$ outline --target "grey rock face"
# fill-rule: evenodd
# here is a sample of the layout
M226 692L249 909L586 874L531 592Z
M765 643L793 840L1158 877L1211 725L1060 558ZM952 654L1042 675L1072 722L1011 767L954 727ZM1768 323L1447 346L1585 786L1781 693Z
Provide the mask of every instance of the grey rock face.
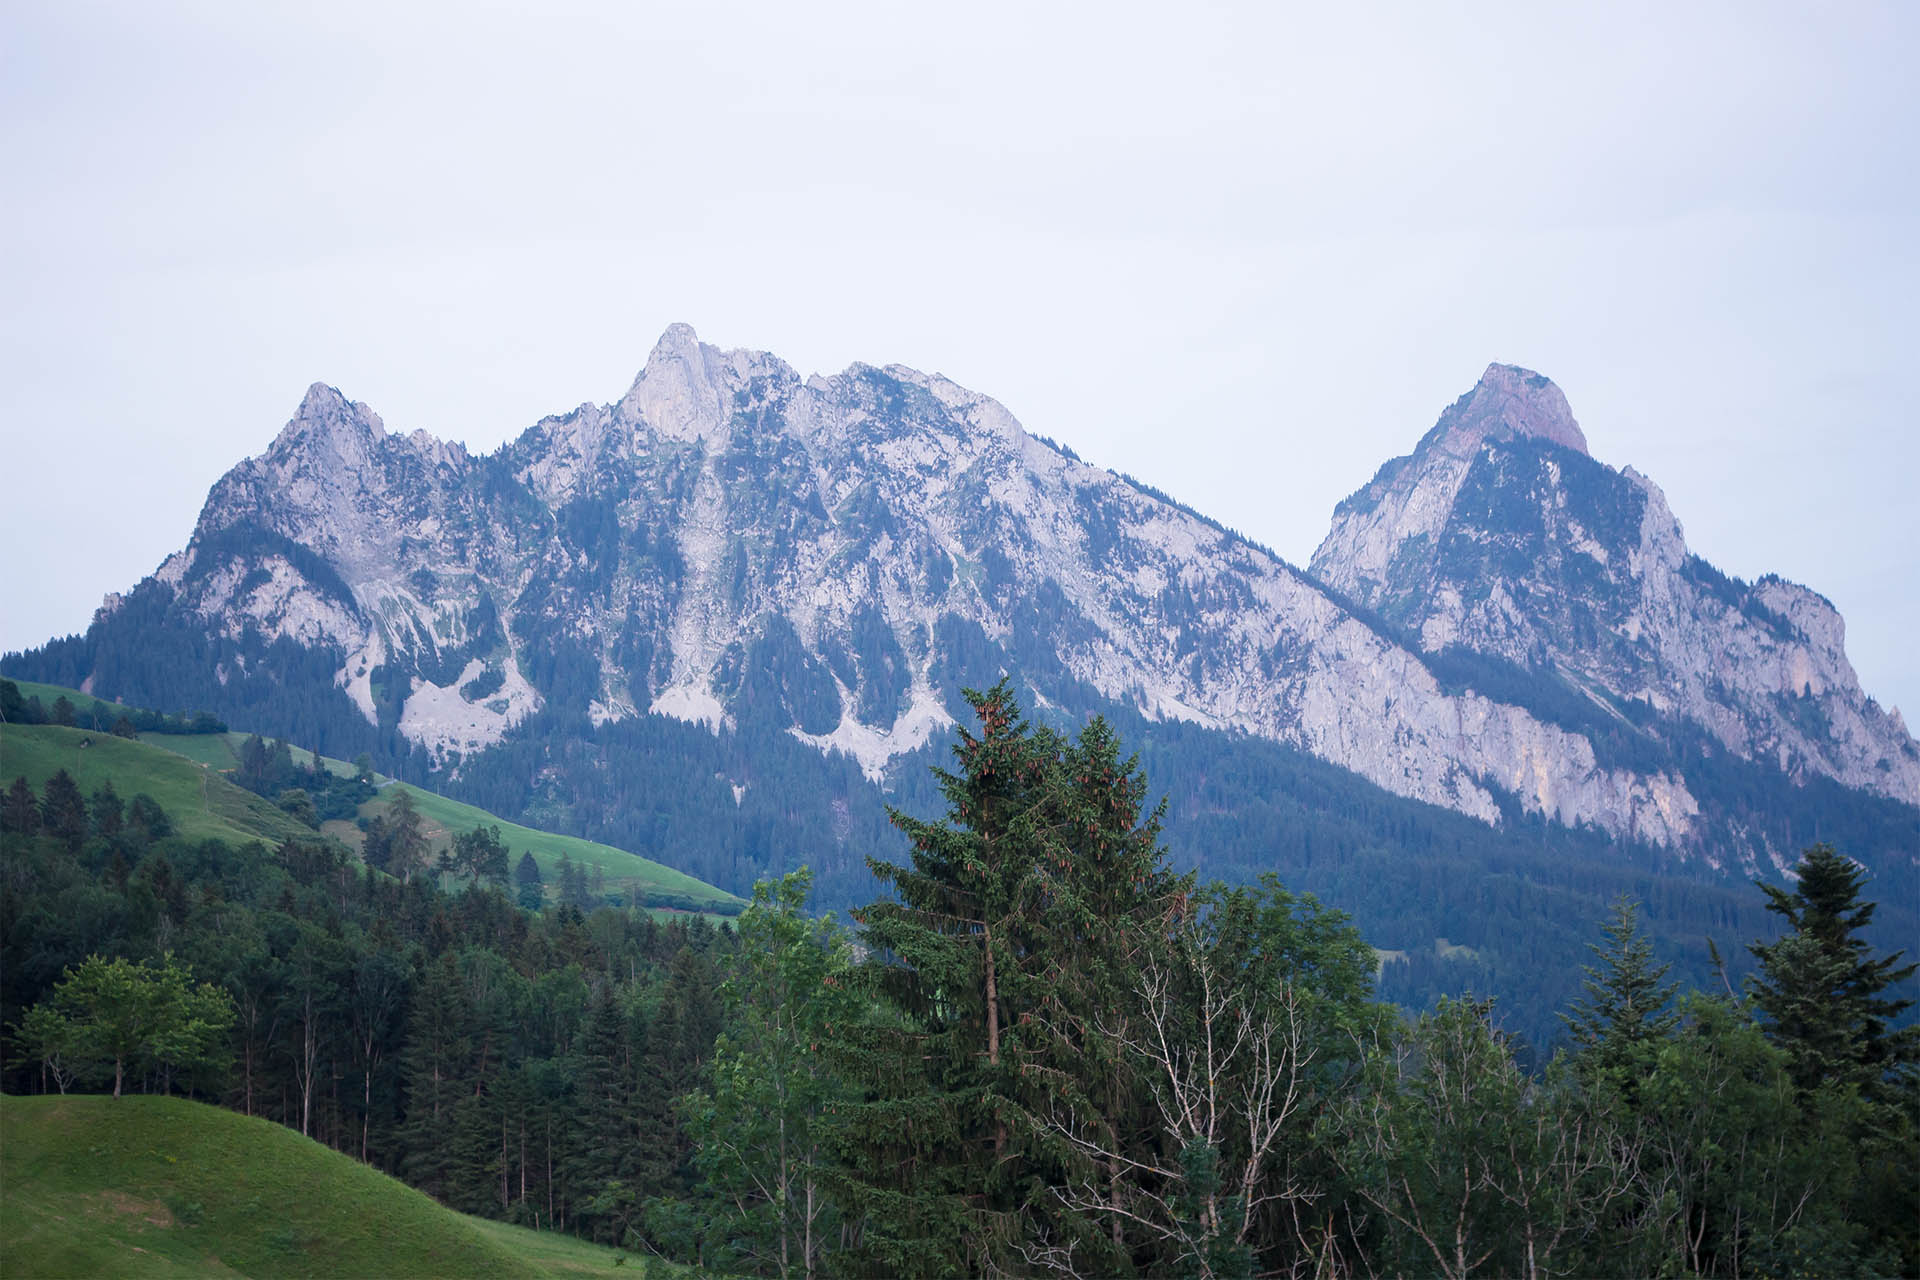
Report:
M1468 642L1522 662L1546 653L1594 686L1700 719L1729 743L1910 796L1920 767L1859 691L1840 649L1839 620L1818 596L1778 582L1724 594L1688 557L1656 488L1595 464L1559 390L1540 376L1497 364L1420 445L1342 506L1314 572L1389 621L1376 626L1315 579L1192 512L1028 435L1000 404L940 377L893 365L806 379L767 353L717 350L674 325L622 400L546 419L494 454L477 458L425 435L391 437L372 413L317 385L266 454L239 465L213 489L191 543L157 574L206 626L330 648L343 656L334 680L371 720L395 714L399 730L456 769L543 706L601 722L653 712L718 727L751 713L821 750L851 753L872 777L950 723L950 686L970 634L1000 643L1041 693L1071 683L1146 712L1297 745L1397 793L1498 822L1502 793L1555 820L1679 846L1696 831L1701 809L1679 773L1602 759L1587 736L1485 692L1445 689L1418 650ZM1763 701L1783 692L1815 700L1835 731L1788 736ZM1519 533L1493 517L1515 504L1528 514ZM1552 603L1540 598L1571 583L1593 590Z
M1447 411L1410 456L1387 463L1371 483L1338 505L1330 532L1310 562L1313 573L1433 654L1457 647L1551 675L1596 700L1692 723L1741 757L1765 759L1792 777L1822 776L1911 803L1920 803L1920 755L1900 718L1866 697L1844 652L1842 619L1827 601L1808 589L1769 576L1752 585L1731 581L1691 553L1659 487L1630 468L1618 472L1591 458L1558 390L1537 375L1495 364L1472 392Z

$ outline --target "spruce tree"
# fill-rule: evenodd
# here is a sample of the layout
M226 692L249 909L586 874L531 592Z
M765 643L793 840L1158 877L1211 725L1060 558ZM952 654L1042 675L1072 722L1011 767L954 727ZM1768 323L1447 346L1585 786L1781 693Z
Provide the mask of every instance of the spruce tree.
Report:
M906 867L869 858L871 871L898 896L854 913L875 958L863 975L892 1017L857 1029L842 1041L846 1072L870 1099L849 1107L845 1132L850 1175L843 1194L865 1223L855 1267L904 1275L975 1274L1011 1268L1022 1205L1008 1149L1014 1131L1002 1044L1016 1016L1032 1006L1034 975L1023 966L1041 891L1034 813L1052 755L1051 734L1030 732L1004 682L986 694L966 693L979 721L978 732L963 729L954 750L958 771L934 770L947 802L946 822L924 822L895 811L890 815L914 846Z
M65 770L61 769L51 777L45 787L41 804L41 825L44 832L58 839L73 852L78 852L87 837L89 824L85 804L78 786Z
M407 1039L401 1061L407 1083L407 1107L400 1137L407 1154L402 1164L409 1182L435 1196L444 1198L454 1159L457 1106L467 1087L472 1054L468 1002L450 950L429 965L422 981L416 986Z
M40 826L40 806L33 789L24 776L16 776L6 794L4 802L0 804L0 829L27 836L35 834Z
M111 780L107 780L94 792L89 804L92 830L95 835L107 839L112 839L121 833L124 821L124 807L113 788Z
M632 1163L636 1136L633 1109L633 1055L627 1025L610 982L603 981L595 988L574 1069L575 1101L565 1174L573 1185L597 1191L583 1211L594 1237L618 1245L638 1206L632 1188L622 1181L623 1166ZM610 1195L604 1189L618 1181L622 1185Z
M516 867L515 875L517 904L525 911L539 911L544 904L544 888L541 873L529 850L523 853Z
M1192 883L1165 871L1158 842L1158 813L1142 817L1145 788L1104 722L1092 721L1076 745L1025 722L1005 681L986 693L968 692L979 729L961 731L952 771L935 769L948 809L942 822L891 814L913 846L908 866L869 860L874 874L898 896L855 913L874 957L861 972L888 1015L836 1038L845 1073L867 1098L845 1108L846 1201L864 1223L858 1267L918 1274L1028 1271L1039 1257L1098 1257L1098 1266L1127 1266L1121 1234L1064 1214L1054 1192L1071 1154L1039 1116L1066 1106L1082 1124L1124 1128L1130 1088L1117 1049L1093 1025L1136 982L1140 951L1179 909Z
M1638 929L1636 904L1624 895L1613 900L1611 921L1603 929L1609 945L1588 944L1602 965L1585 967L1584 997L1573 1001L1570 1013L1562 1015L1574 1044L1574 1059L1582 1076L1591 1083L1605 1075L1631 1091L1634 1074L1644 1069L1654 1046L1674 1032L1679 1016L1668 1008L1678 983L1663 983L1670 965L1653 963L1652 945Z
M1193 874L1177 875L1167 867L1159 836L1166 803L1147 810L1148 787L1135 758L1121 760L1119 740L1104 719L1096 717L1047 764L1047 781L1036 796L1042 891L1029 946L1039 973L1034 1010L1017 1024L1012 1048L1019 1062L1010 1087L1023 1127L1035 1136L1028 1155L1035 1174L1052 1187L1076 1171L1083 1185L1104 1185L1112 1212L1093 1216L1065 1211L1057 1194L1033 1197L1026 1216L1028 1254L1053 1256L1070 1249L1081 1266L1117 1273L1142 1260L1119 1203L1125 1162L1155 1140L1149 1092L1122 1040L1136 1029L1128 1021L1147 956L1165 949L1172 925L1187 913L1195 887ZM1077 1168L1086 1158L1057 1140L1062 1121L1110 1155L1103 1169Z
M1865 873L1824 842L1808 848L1794 870L1798 880L1792 892L1761 883L1768 898L1767 909L1784 917L1790 932L1775 942L1749 945L1761 968L1749 979L1753 1000L1768 1036L1787 1050L1796 1086L1806 1092L1828 1078L1856 1080L1870 1094L1882 1093L1891 1074L1920 1062L1920 1028L1890 1029L1891 1021L1914 1002L1885 996L1888 988L1911 977L1920 965L1899 963L1905 951L1876 959L1861 934L1871 921L1877 905L1860 899Z

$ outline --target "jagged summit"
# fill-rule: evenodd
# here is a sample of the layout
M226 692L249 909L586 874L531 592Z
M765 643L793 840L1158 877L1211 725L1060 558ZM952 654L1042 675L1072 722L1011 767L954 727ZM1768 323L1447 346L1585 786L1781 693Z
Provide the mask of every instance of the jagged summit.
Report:
M1436 444L1459 456L1470 456L1486 438L1539 437L1586 455L1589 451L1584 434L1574 418L1563 391L1548 377L1522 367L1492 362L1473 389L1447 409L1422 445Z
M726 430L733 411L733 397L738 387L759 378L781 386L799 382L796 374L785 362L767 352L747 349L724 350L702 342L691 325L676 321L664 331L625 397L619 402L615 415L628 424L644 423L665 439L710 440Z

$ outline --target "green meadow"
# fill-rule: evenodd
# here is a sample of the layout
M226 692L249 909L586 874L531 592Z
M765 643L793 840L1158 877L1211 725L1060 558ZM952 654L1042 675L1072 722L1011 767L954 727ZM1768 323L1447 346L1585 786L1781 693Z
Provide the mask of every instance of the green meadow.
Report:
M239 731L205 734L143 733L131 741L91 728L0 724L0 788L23 775L38 792L57 769L65 768L87 796L109 779L123 802L142 792L151 795L174 820L177 834L191 839L216 838L239 844L257 838L274 842L312 832L269 802L219 776L237 767L239 750L249 735ZM551 891L563 857L591 872L598 867L608 893L638 892L641 903L658 908L732 916L744 907L744 900L654 861L608 845L515 824L481 809L408 784L388 783L358 810L361 818L385 813L404 789L425 821L432 852L447 848L456 834L481 826L498 825L515 866L522 852L531 852ZM126 708L57 686L15 681L23 697L37 697L49 709L57 698L66 696L83 716L109 721ZM358 851L362 835L351 821L325 823L323 830ZM352 764L322 756L323 765L337 774L351 774ZM313 759L313 752L294 747L291 755L303 766Z
M72 776L85 796L109 782L124 803L140 793L149 794L172 819L176 835L193 840L212 838L240 844L257 839L275 842L311 832L270 802L226 780L215 769L161 746L91 730L56 726L0 724L0 787L23 775L37 792L61 768ZM171 735L156 735L166 742Z
M277 1124L181 1098L74 1096L0 1097L0 1184L4 1189L4 1213L0 1215L0 1275L24 1277L338 1276L343 1277L564 1277L642 1274L641 1260L570 1237L488 1222L454 1212L405 1184Z

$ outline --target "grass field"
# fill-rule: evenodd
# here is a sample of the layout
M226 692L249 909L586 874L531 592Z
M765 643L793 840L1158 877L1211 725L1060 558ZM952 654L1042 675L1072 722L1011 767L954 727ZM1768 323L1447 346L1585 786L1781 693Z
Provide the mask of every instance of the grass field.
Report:
M640 1274L638 1260L575 1239L483 1221L453 1212L418 1191L279 1125L181 1099L146 1097L0 1097L0 1275L25 1277L332 1276L345 1277L566 1277Z
M149 794L171 818L177 835L190 839L216 838L239 845L257 839L274 842L309 832L307 828L264 799L242 789L192 759L160 747L99 732L48 725L26 726L0 724L0 787L21 775L39 792L54 773L64 768L87 797L109 780L123 803L140 793Z
M450 843L453 835L483 825L498 825L510 852L510 862L517 864L521 852L530 851L551 888L563 854L575 863L602 869L609 892L638 888L643 900L670 896L678 904L694 910L728 915L735 914L746 905L740 898L663 865L616 848L575 837L559 835L503 821L485 810L404 784L395 783L382 788L378 796L361 807L363 817L387 811L401 789L410 793L414 806L430 824L430 838L436 852Z
M275 806L217 776L236 767L246 731L198 735L144 733L134 742L90 729L0 725L0 788L22 774L38 791L58 768L66 768L88 795L109 777L123 801L145 791L175 820L178 833L193 838L215 837L238 843L257 838L273 841L311 833ZM406 784L392 783L358 810L362 818L384 813L403 788L427 823L433 853L449 847L454 835L479 826L498 825L516 866L521 852L531 852L551 892L562 855L589 869L600 867L608 892L623 894L637 888L644 903L722 916L736 915L745 905L742 899L664 865L611 846L506 822L485 810ZM15 681L23 697L37 696L47 708L62 695L86 712L96 699L60 686ZM358 852L362 838L352 822L325 823L323 830ZM324 766L343 776L352 773L352 764L321 756ZM310 751L294 747L291 755L303 767L314 757ZM101 703L116 716L120 704Z
M143 732L138 735L140 742L181 755L221 773L237 767L238 757L228 734L182 735Z
M102 709L99 714L108 718L108 724L102 727L110 728L112 719L131 709L121 704L104 699L99 699L74 689L7 677L17 686L23 699L39 698L45 710L51 713L55 700L66 697L82 715L89 713L96 703Z

